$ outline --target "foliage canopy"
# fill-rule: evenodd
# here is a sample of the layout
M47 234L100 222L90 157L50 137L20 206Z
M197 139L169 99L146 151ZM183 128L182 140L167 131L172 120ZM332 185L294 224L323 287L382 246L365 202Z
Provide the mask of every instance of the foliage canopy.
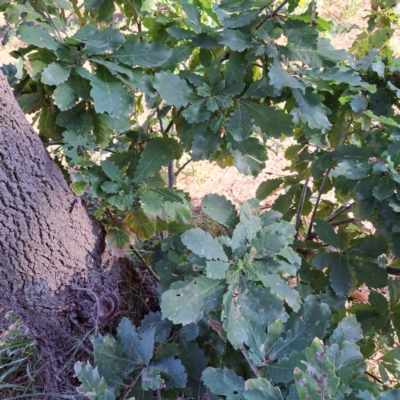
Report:
M332 26L319 17L314 2L302 12L297 0L279 2L271 0L183 0L179 1L105 0L40 0L1 5L10 25L28 45L13 52L17 67L4 67L23 111L34 116L43 143L52 147L56 161L65 172L73 170L72 190L91 199L94 216L106 223L108 248L123 256L135 237L145 240L167 231L156 244L150 262L160 281L161 312L148 314L137 329L127 319L121 320L116 338L109 335L92 337L95 364L77 363L74 370L82 383L78 390L92 399L152 399L155 390L161 398L176 399L183 391L186 396L235 399L393 399L399 397L399 380L400 282L388 276L386 267L398 268L400 252L400 118L397 112L400 98L400 60L389 44L400 9L393 0L373 1L367 28L357 38L349 52L333 48L327 36ZM290 137L294 143L284 153L290 164L287 176L262 182L255 198L244 202L239 212L226 197L210 193L201 204L209 217L226 228L218 238L191 225L190 196L172 187L171 164L187 152L193 161L214 160L221 165L234 166L243 174L257 176L265 165L268 140ZM363 283L371 290L368 304L345 304L349 294ZM383 355L378 362L375 380L370 378L366 361L380 351ZM281 190L270 211L261 210L260 201ZM321 197L334 188L335 200ZM361 221L371 221L374 229L367 229ZM170 173L168 186L164 174L168 166ZM387 296L377 289L389 287ZM116 19L117 8L124 19Z

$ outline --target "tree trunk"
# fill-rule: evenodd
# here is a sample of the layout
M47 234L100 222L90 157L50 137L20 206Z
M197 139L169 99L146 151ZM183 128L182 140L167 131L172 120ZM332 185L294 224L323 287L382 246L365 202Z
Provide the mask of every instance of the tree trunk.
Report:
M118 309L118 282L121 278L123 260L111 257L105 250L105 233L101 224L89 215L85 207L70 189L60 170L50 157L15 100L4 75L0 71L0 305L15 312L29 330L30 334L47 353L56 369L64 365L67 352L74 348L97 323L105 324Z

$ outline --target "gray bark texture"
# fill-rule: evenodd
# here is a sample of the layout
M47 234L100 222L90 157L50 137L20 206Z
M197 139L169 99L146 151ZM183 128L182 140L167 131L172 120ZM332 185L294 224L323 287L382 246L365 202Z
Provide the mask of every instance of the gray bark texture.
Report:
M68 353L73 352L96 324L105 325L118 310L118 285L125 260L113 258L105 249L105 233L101 224L89 215L85 207L70 189L60 170L50 157L38 136L31 127L15 99L4 75L0 71L0 307L13 310L20 318L40 347L47 352L56 370L63 367Z

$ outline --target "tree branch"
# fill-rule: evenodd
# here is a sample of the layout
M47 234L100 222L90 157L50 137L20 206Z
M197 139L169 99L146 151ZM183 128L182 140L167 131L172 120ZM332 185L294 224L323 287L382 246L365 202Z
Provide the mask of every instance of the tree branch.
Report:
M158 276L152 268L141 255L131 244L130 247L130 248L139 259L145 268L148 269L148 270L157 281L160 282L160 278Z
M175 173L174 176L177 177L180 172L193 160L191 158L183 164Z
M331 226L333 227L342 225L352 223L357 221L358 220L354 218L350 218L348 219L342 220L335 222L330 223Z
M338 210L333 213L327 218L327 222L331 222L332 221L342 214L346 212L350 209L351 209L354 204L356 204L353 199L349 199L351 200L347 200Z
M309 228L307 234L307 239L309 239L311 235L312 231L313 221L315 217L321 198L322 194L324 188L330 172L332 168L332 166L330 166L325 173L323 180L320 187L316 202L314 206L313 212L311 218ZM337 146L337 148L341 147L344 142L347 136L350 127L353 121L353 117L351 117L349 122Z

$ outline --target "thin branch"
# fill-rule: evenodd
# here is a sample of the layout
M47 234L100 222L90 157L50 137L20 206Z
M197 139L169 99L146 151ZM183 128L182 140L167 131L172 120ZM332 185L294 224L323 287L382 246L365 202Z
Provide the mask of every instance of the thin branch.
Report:
M135 20L138 30L139 33L142 32L141 20L140 22L137 11L135 7L133 5L132 7ZM139 40L142 41L143 41L143 38L140 36Z
M303 209L307 192L309 182L309 178L307 178L303 186L303 188L301 196L298 210L296 218L296 223L295 227L296 231L296 237L297 237L301 222L301 216Z
M38 2L42 8L44 12L48 18L50 22L57 34L61 43L65 43L64 42L63 38L60 32L54 22L45 5L42 1L43 0L38 0Z
M139 259L145 268L148 269L148 270L157 281L160 282L160 278L158 276L152 268L146 261L138 251L131 245L130 244L130 248Z
M336 211L330 215L327 219L327 222L330 222L337 218L337 217L351 209L354 204L356 204L353 199L349 199Z
M332 166L330 166L325 173L323 180L321 184L317 198L312 214L309 227L307 234L307 239L311 236L313 224L313 221L315 217L321 198L322 194L324 188L330 172L332 168ZM341 147L345 140L347 136L350 127L353 121L353 118L351 117L349 122L337 146L337 148Z
M288 0L285 0L273 11L272 12L267 14L265 18L259 23L255 29L257 30L258 29L264 24L266 20L270 19L278 14L278 13L288 2Z
M383 385L384 383L381 379L366 371L365 370L365 374L366 374L378 382Z
M348 219L342 220L335 222L330 223L331 226L334 227L355 222L358 220L354 218L350 218Z
M175 175L174 173L175 179L183 169L191 162L192 162L192 159L191 158L183 164L175 173Z
M174 186L175 178L173 161L172 159L168 164L168 175L167 173L168 180L167 187L169 188L173 188Z
M251 369L256 377L257 378L259 378L258 370L256 366L254 365L250 359L246 348L242 345L240 348L240 350L242 353L244 357L248 363Z

